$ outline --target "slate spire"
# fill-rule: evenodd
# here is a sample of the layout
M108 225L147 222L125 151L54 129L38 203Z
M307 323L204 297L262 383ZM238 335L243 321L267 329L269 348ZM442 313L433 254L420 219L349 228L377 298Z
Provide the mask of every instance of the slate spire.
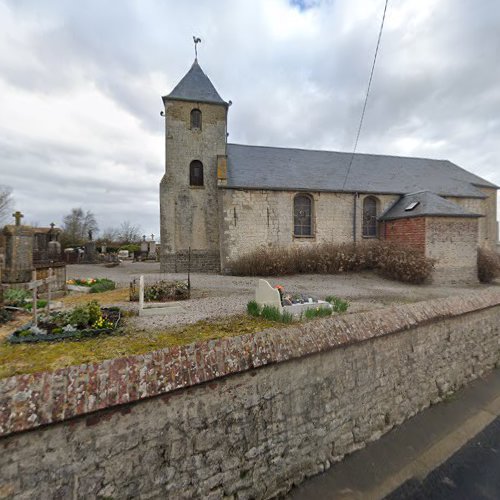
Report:
M210 80L201 68L196 58L190 69L187 73L176 86L169 95L163 97L163 100L177 100L201 102L217 104L229 105L220 96Z

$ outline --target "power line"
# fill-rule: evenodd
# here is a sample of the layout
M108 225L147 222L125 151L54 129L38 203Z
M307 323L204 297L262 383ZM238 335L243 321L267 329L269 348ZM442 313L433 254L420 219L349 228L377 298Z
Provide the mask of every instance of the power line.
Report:
M361 116L359 125L353 150L350 159L349 165L347 170L342 188L342 190L344 189L346 184L357 148L358 143L361 131L366 109L375 67L379 48L384 25L388 3L388 0L385 0L385 4L380 28L377 43L370 75L366 94Z

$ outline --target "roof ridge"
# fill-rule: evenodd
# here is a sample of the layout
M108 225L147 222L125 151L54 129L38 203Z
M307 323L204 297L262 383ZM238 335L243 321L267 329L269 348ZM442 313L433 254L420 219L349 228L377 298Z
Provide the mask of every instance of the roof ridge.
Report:
M235 146L257 148L262 148L288 150L312 152L334 153L346 155L351 155L351 152L343 151L338 151L322 149L312 149L293 147L280 146L258 145L242 144L232 143L228 143L228 146ZM411 160L424 160L440 162L448 162L455 166L455 164L446 159L440 159L424 157L405 156L397 155L386 154L366 153L354 153L355 156L366 156L382 157L399 158ZM463 170L471 174L464 169Z

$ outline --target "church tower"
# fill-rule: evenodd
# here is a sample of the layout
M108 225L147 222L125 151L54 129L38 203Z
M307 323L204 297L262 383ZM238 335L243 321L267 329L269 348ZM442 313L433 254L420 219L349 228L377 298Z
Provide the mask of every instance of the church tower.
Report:
M186 272L188 264L188 253L191 248L191 271L220 271L218 186L217 173L218 160L225 158L226 150L228 104L220 96L196 59L191 68L169 95L162 97L164 103L166 160L165 165L165 173L160 184L161 267L162 272Z

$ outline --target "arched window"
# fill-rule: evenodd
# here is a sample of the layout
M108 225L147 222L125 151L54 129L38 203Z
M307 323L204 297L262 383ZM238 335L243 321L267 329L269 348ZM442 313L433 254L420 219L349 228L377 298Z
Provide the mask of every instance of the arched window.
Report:
M200 110L198 109L193 109L191 112L191 129L201 129L202 127L202 114Z
M190 186L203 186L204 181L203 178L203 166L202 162L198 160L193 160L190 165Z
M308 195L301 194L294 197L294 236L313 236L312 217L312 198Z
M377 202L376 198L372 197L366 197L363 201L362 233L363 237L377 237Z

